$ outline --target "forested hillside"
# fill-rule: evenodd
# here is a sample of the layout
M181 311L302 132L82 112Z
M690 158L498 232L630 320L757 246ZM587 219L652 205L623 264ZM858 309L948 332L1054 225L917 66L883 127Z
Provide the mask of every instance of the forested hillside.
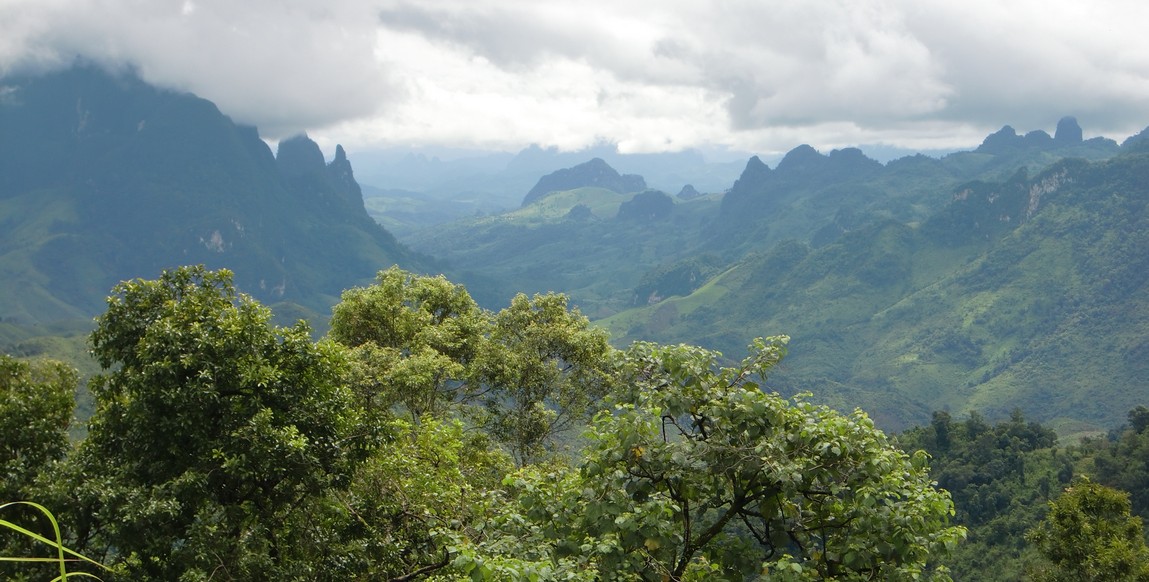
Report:
M764 330L784 329L793 335L793 372L784 372L781 382L791 390L810 390L838 406L861 406L890 428L926 422L931 410L978 411L1000 418L1016 407L1067 432L1108 427L1138 401L1149 378L1142 362L1146 308L1146 244L1149 156L1134 149L1105 163L1065 160L1032 177L1022 170L1005 182L969 182L953 189L950 204L917 226L887 219L849 233L836 242L820 247L794 240L738 261L692 294L612 317L605 322L620 336L702 344L729 351Z
M281 141L277 158L252 127L237 126L207 100L149 87L127 73L114 75L93 67L81 66L44 77L5 77L0 100L0 323L10 330L0 337L18 335L11 328L89 319L103 309L105 291L120 280L155 276L166 267L196 263L235 269L240 288L266 301L301 314L325 313L343 288L369 279L380 267L398 263L415 268L425 264L368 216L346 155L339 147L329 165L316 144L305 137Z
M851 149L821 154L804 145L792 151L773 169L753 158L727 194L688 199L647 197L676 203L629 220L626 208L648 196L579 190L552 193L512 213L465 221L410 239L415 247L448 259L482 301L516 290L570 292L573 301L609 329L619 346L640 339L697 344L735 354L754 336L784 331L794 337L791 369L778 374L779 386L789 392L812 390L817 400L845 409L860 405L889 429L924 423L933 410L978 411L1000 419L1016 407L1067 434L1100 430L1120 420L1149 379L1138 357L1145 314L1141 235L1144 228L1146 159L1137 136L1121 147L1101 137L1083 141L1078 123L1066 117L1053 137L1039 131L1020 136L1010 126L988 137L978 149L935 159L917 156L880 164Z
M1149 410L1139 405L1109 435L1060 448L1053 430L1015 413L994 425L975 412L961 419L936 411L929 422L888 439L861 410L847 416L798 396L787 400L770 391L790 344L785 336L754 340L745 359L731 365L702 348L638 343L619 351L560 295L517 296L500 312L485 311L457 284L392 268L379 274L375 284L344 292L327 337L315 343L305 323L287 329L270 324L271 311L233 288L230 273L194 267L117 285L89 340L103 371L91 380L97 404L87 438L71 447L67 437L77 376L64 365L0 358L0 499L21 501L0 506L0 573L11 579L90 572L106 580L175 579L399 580L468 578L474 580L778 580L872 579L895 580L1139 580L1149 573L1149 556L1140 519L1149 507L1143 458L1149 447ZM77 560L61 566L53 557L58 538ZM57 535L40 507L58 519Z

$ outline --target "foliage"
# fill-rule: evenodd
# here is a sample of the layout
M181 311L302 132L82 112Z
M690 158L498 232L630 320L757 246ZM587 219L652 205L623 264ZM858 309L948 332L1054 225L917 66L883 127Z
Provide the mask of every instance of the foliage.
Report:
M477 358L488 324L487 318L464 288L439 277L418 276L393 267L378 274L375 285L345 291L339 304L334 307L329 338L352 348L358 368L356 388L369 409L388 408L395 404L401 405L416 421L425 414L443 415L451 404L474 398L474 382L469 381L468 365Z
M475 538L492 512L490 492L499 488L500 481L512 468L510 460L480 433L467 432L459 421L426 418L419 425L396 419L388 425L388 438L358 470L346 492L338 495L350 518L341 527L342 555L348 577L397 580L429 575L448 566L454 558L452 549L457 540Z
M1017 411L1007 420L991 424L975 411L960 421L941 411L934 413L931 424L907 430L896 438L905 451L924 450L931 458L931 477L952 496L956 510L955 522L969 529L968 539L945 562L952 570L956 580L1018 580L1021 576L1025 565L1031 558L1023 535L1042 518L1047 503L1074 475L1075 451L1055 450L1056 439L1052 430L1035 422L1029 422Z
M611 350L605 332L590 327L588 320L569 306L565 295L516 296L508 307L494 314L478 307L465 290L441 277L418 276L393 267L380 273L375 286L345 291L342 302L335 307L330 337L354 349L356 388L367 408L378 411L397 406L417 422L425 415L465 414L470 420L488 431L497 442L507 447L520 463L536 459L553 445L556 436L588 419L594 404L605 394L609 379Z
M33 491L32 487L38 475L64 456L68 449L67 431L71 423L77 382L76 371L61 363L46 360L22 361L0 353L0 502L31 498Z
M77 371L61 363L47 360L24 361L0 354L0 505L7 515L0 522L0 574L9 579L44 571L26 565L52 559L43 556L43 544L54 545L61 574L65 572L58 527L53 516L37 502L15 500L45 500L42 481L55 479L55 467L69 450L68 431L71 424L77 383ZM45 516L52 527L49 531L37 528L44 524L40 516ZM54 535L54 543L40 533ZM24 522L26 527L15 525Z
M305 572L316 550L295 525L330 486L348 481L357 448L352 432L357 411L341 381L346 365L343 350L333 342L312 343L305 323L286 329L268 326L269 310L233 290L230 272L193 267L167 271L157 280L124 282L116 288L92 335L93 353L108 372L91 379L98 411L71 468L79 504L72 516L81 543L103 552L113 552L126 559L133 576L154 579L253 579Z
M1129 425L1125 429L1115 431L1109 439L1091 439L1082 443L1082 447L1089 455L1093 466L1086 466L1096 482L1111 487L1129 492L1132 509L1135 514L1149 519L1149 429L1149 410L1142 406L1138 406L1128 413Z
M1057 500L1050 503L1050 514L1026 537L1040 552L1046 563L1037 565L1030 574L1033 580L1088 582L1149 580L1149 549L1145 544L1141 518L1130 515L1129 494L1082 479L1074 482Z
M556 436L586 421L610 386L612 348L604 331L590 326L589 321L575 309L570 309L566 296L555 294L535 295L532 299L521 293L512 299L511 305L494 315L487 349L477 363L480 379L487 391L484 397L485 414L481 421L496 440L508 447L514 457L521 463L537 460Z
M1015 407L1039 422L1077 421L1081 431L1100 431L1117 423L1137 402L1149 370L1149 345L1142 334L1149 312L1146 274L1149 270L1148 155L1130 152L1100 163L1066 159L1042 171L1019 173L945 189L949 204L917 224L887 220L857 227L830 244L810 249L800 241L742 258L692 295L625 312L610 320L615 341L683 342L728 352L743 345L760 329L785 329L795 339L788 367L775 375L775 386L785 395L817 387L816 400L843 409L861 406L885 429L898 430L929 422L933 410L980 411L991 420L1007 418Z
M910 456L897 451L860 411L848 417L801 401L791 402L761 390L759 382L783 354L786 337L757 342L752 355L736 368L718 367L716 353L684 346L634 345L625 355L623 382L612 410L597 415L577 472L524 471L510 481L517 493L508 533L498 539L507 555L538 561L541 542L547 542L554 564L565 564L571 577L592 568L599 579L749 579L761 572L795 578L910 579L924 575L945 577L928 566L962 539L963 529L946 524L953 508L948 496L930 483L924 455ZM524 548L506 540L527 540Z

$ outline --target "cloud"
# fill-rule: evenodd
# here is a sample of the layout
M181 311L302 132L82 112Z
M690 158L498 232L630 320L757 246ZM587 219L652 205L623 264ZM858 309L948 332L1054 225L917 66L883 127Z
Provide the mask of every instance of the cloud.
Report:
M280 135L378 112L394 94L392 81L374 58L376 35L373 9L364 3L348 2L313 3L264 0L109 0L77 1L47 0L7 0L0 8L0 21L12 22L12 35L0 43L0 71L31 70L67 66L79 57L113 67L133 66L148 82L181 90L188 90L215 101L221 109L241 121L258 124L265 133Z
M1062 115L1077 115L1088 134L1122 138L1149 124L1149 43L1141 32L1149 7L1141 1L975 0L959 3L888 0L765 1L605 0L335 0L319 3L260 0L6 0L0 7L0 71L65 65L78 55L112 66L131 64L149 81L197 93L216 102L225 112L274 136L307 128L320 140L359 144L431 144L512 149L535 143L573 149L603 141L618 143L625 152L712 145L769 153L808 143L820 148L875 143L908 147L967 147L1003 125L1050 130Z

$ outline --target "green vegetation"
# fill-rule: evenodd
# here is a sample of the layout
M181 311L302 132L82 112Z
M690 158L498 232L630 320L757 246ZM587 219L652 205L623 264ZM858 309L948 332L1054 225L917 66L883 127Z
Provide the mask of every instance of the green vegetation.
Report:
M62 527L62 545L111 567L97 574L107 580L294 580L458 578L485 579L776 579L946 578L937 562L961 540L963 530L947 523L954 510L948 494L932 486L924 454L903 454L860 412L850 415L764 392L764 381L784 355L786 338L758 340L740 366L724 367L714 351L640 344L620 353L559 295L519 296L497 314L479 309L459 285L394 269L381 273L375 286L348 291L336 312L330 339L312 340L307 326L275 327L266 308L234 289L230 273L191 266L118 285L90 338L103 372L90 381L97 406L86 438L68 451L60 410L76 380L57 365L39 368L6 358L14 396L0 411L0 426L42 437L4 440L16 462L38 459L6 492L52 509ZM0 534L0 547L22 549L30 538L22 531L14 538ZM587 427L583 441L561 440L562 427ZM37 576L29 564L12 562L9 576ZM32 414L46 417L44 425L20 426ZM95 572L78 563L68 576Z
M585 314L596 320L634 306L635 290L647 270L694 256L693 252L704 239L705 225L719 210L715 199L675 200L670 215L658 220L618 220L619 206L634 197L599 188L582 188L551 194L517 210L496 216L475 218L417 233L406 241L419 251L447 259L450 269L485 307L505 305L506 298L520 292L531 294L559 290L571 296Z
M790 394L813 389L818 400L844 410L857 405L871 412L880 426L896 429L929 422L931 410L982 411L992 419L1005 418L1015 407L1068 433L1092 434L1120 421L1124 412L1141 403L1138 389L1147 379L1143 354L1149 246L1146 205L1149 195L1144 178L1149 158L1134 151L1097 164L1068 159L1034 176L1016 172L1007 182L972 182L957 188L951 203L918 226L886 219L844 234L837 241L816 247L801 241L785 241L744 257L687 296L638 307L602 320L618 341L645 340L692 343L730 352L764 330L786 329L793 338L791 366L775 376L780 390Z
M1047 562L1035 565L1030 578L1039 581L1149 581L1149 548L1146 547L1141 519L1130 515L1129 494L1082 479L1071 486L1055 502L1051 502L1049 515L1027 536Z
M10 555L0 550L0 562L7 562L18 565L45 563L52 563L57 569L58 575L54 580L66 581L70 578L100 578L86 572L68 572L68 563L79 559L98 568L108 569L101 564L64 546L60 526L51 511L37 503L21 501L0 504L0 512L12 508L20 508L27 507L35 510L47 519L54 534L54 538L48 538L11 521L0 519L0 530L5 530L24 536L22 540L40 542L55 550L55 557L40 557L32 555Z

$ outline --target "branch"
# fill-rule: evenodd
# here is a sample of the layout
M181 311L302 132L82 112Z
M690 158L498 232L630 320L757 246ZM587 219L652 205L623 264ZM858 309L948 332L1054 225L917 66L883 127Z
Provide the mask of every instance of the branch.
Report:
M447 566L450 562L450 555L444 550L443 559L439 562L422 567L407 574L389 579L389 582L408 582L422 576Z

